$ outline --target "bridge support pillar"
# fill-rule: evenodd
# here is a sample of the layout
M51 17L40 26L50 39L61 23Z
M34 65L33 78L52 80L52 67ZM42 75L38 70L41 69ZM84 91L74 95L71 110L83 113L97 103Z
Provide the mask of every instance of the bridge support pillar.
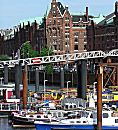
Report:
M86 89L87 85L87 64L86 60L81 60L80 65L78 62L77 69L78 79L78 83L77 94L78 98L81 98L86 100L86 91L87 87Z
M117 69L116 76L117 80L116 84L118 87L118 66L117 64Z
M15 92L16 98L18 98L19 100L20 96L20 77L19 79L20 75L20 68L19 64L16 64L15 67Z
M60 72L60 76L61 84L61 88L64 88L64 71L63 67L61 67Z
M35 73L35 92L38 92L40 88L39 87L39 72L38 68L36 68Z
M8 65L5 65L4 68L4 84L8 84Z

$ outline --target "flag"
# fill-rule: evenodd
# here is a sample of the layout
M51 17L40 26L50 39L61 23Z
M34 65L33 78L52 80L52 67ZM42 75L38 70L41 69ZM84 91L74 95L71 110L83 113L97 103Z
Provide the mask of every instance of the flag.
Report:
M32 59L33 63L34 64L40 64L41 61L40 58L34 58Z

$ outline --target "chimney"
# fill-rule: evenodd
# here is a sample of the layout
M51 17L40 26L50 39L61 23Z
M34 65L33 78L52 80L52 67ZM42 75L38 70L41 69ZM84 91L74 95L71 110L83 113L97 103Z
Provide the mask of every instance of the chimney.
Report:
M68 12L68 5L66 5L65 8Z
M56 0L52 0L52 3L56 3Z
M21 29L21 24L20 22L19 28Z
M88 21L88 7L86 7L86 21Z
M28 27L30 27L30 22L28 20Z
M37 21L35 19L34 25L34 29L37 30Z
M23 30L25 26L24 23L23 21L23 23Z
M115 5L115 15L118 15L118 2L116 0Z

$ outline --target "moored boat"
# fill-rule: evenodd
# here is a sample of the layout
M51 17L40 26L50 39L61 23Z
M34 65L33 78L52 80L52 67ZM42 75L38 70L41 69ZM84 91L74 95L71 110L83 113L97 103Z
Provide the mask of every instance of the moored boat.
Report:
M8 117L8 116L11 112L15 112L19 111L20 107L20 99L17 99L15 95L14 94L14 90L15 84L10 83L8 84L1 84L0 87L0 117ZM22 86L21 84L20 87Z
M45 113L33 111L29 111L29 112L25 110L26 111L20 111L17 113L12 113L12 120L11 118L12 126L15 127L35 127L34 122L34 121L38 120L36 121L50 122L50 120L56 121L57 119L53 117L52 117L51 113Z
M97 128L97 112L95 111L90 111L86 117L82 117L78 119L77 118L75 119L70 119L62 120L58 122L54 123L56 122L52 122L48 123L40 121L36 121L34 122L36 127L36 130L53 130L66 129L70 130L73 129L77 130L75 129L79 130L82 129L80 130L84 129L93 130ZM113 112L111 111L103 111L102 114L102 128L103 130L114 129L118 129L118 117L114 117L113 114Z

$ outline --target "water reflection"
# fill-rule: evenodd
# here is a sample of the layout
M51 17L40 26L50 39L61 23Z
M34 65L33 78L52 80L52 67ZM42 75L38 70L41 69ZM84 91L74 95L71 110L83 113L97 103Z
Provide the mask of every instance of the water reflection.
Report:
M6 118L0 118L0 130L37 130L34 128L14 128L10 125L8 123L8 119Z

